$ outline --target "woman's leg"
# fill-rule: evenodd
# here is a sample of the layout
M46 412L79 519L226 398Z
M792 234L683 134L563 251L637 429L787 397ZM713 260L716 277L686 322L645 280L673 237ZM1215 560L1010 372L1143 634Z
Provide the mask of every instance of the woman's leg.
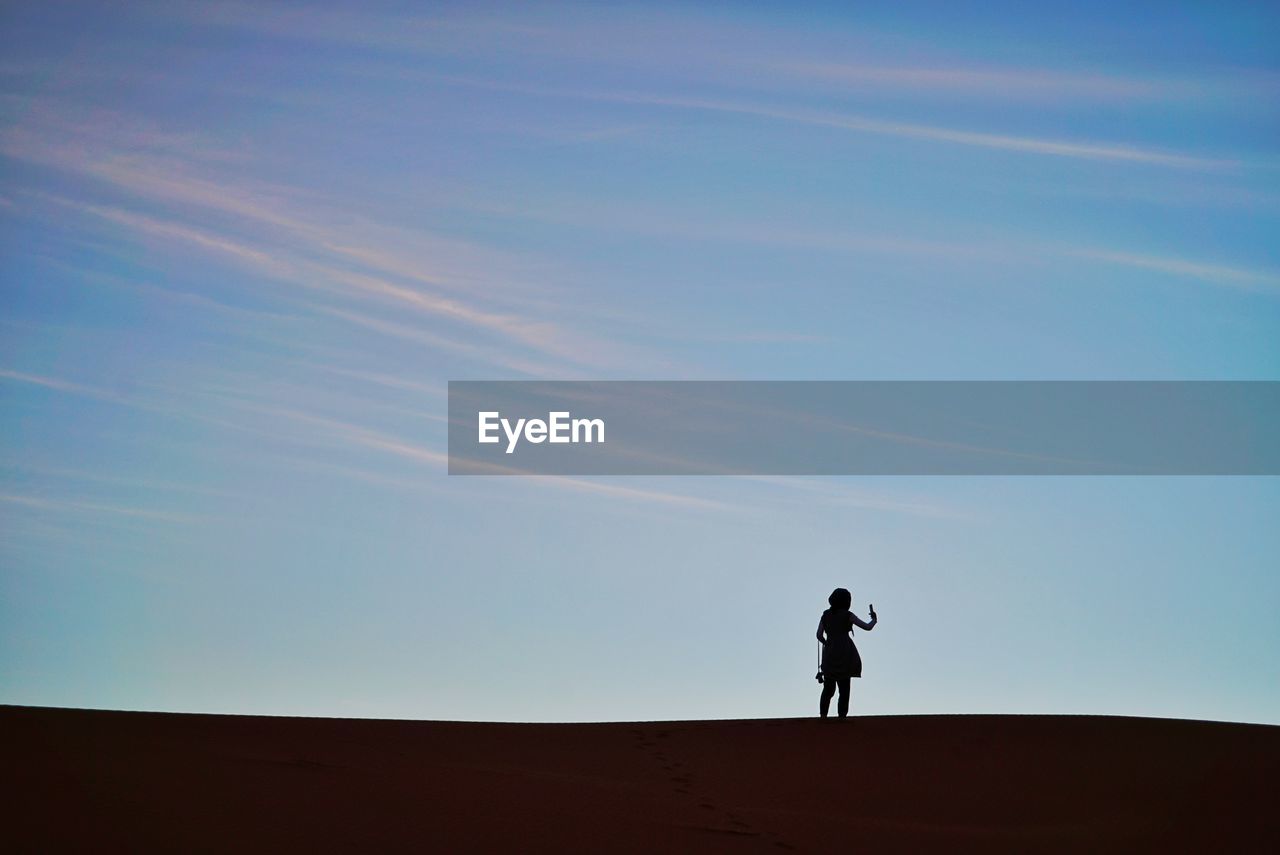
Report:
M837 684L839 689L838 710L839 717L843 718L847 716L849 707L851 687L850 686L850 677L842 677L837 680Z
M828 717L830 702L836 690L836 679L831 677L825 677L820 698L820 716L824 718Z

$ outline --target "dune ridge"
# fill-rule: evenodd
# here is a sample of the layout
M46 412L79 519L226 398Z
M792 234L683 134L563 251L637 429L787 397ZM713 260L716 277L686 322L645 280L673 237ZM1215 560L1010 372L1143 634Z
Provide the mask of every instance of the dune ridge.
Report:
M579 724L518 724L269 717L80 710L1 706L12 812L0 840L7 851L660 852L809 852L854 849L879 852L1063 852L1280 851L1276 783L1280 767L1280 727L1180 720L1071 716L916 716Z

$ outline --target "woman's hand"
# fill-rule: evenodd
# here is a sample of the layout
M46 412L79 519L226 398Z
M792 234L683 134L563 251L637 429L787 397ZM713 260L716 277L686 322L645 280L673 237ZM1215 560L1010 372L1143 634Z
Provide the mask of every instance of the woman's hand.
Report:
M878 620L876 612L873 605L869 603L869 608L870 616L873 623Z

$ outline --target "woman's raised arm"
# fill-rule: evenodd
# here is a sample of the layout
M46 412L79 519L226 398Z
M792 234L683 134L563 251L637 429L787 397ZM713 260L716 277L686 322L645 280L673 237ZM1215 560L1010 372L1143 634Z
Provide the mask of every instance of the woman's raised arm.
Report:
M872 630L878 621L876 614L873 608L870 610L871 618L870 622L864 622L856 615L851 614L852 619L854 624L860 628L866 631Z

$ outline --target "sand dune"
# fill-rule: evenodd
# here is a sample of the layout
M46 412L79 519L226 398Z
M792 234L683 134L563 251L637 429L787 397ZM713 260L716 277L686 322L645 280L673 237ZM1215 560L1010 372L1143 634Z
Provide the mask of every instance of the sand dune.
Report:
M1280 851L1280 727L1186 721L1096 717L958 716L586 724L502 724L191 715L0 707L11 796L0 847L9 852L91 851L614 852L919 852Z

